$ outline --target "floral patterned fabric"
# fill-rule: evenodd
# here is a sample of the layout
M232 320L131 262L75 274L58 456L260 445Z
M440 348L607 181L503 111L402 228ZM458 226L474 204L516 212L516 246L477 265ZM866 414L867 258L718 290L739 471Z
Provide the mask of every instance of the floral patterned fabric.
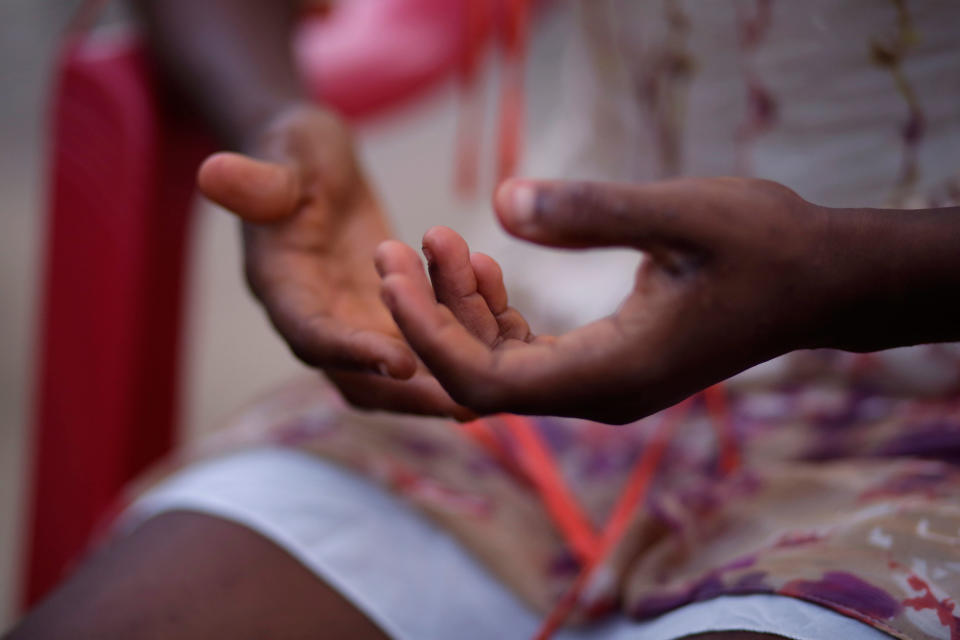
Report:
M772 362L731 381L728 392L732 423L745 465L733 474L722 473L711 418L703 403L695 400L671 442L647 500L580 601L572 622L595 618L617 609L641 619L720 594L775 593L805 599L863 621L902 639L960 638L955 601L960 595L960 469L954 466L960 452L960 347L936 345L863 356L829 351L798 352ZM178 465L243 447L276 444L304 449L376 479L450 531L524 601L544 615L553 609L572 585L582 566L524 471L517 442L506 421L494 417L485 423L499 448L473 436L473 427L440 420L351 411L324 383L306 379L256 403L225 429L179 460ZM663 415L617 428L578 420L543 418L532 420L580 505L597 527L606 520L629 474ZM909 395L897 390L905 377L913 381Z

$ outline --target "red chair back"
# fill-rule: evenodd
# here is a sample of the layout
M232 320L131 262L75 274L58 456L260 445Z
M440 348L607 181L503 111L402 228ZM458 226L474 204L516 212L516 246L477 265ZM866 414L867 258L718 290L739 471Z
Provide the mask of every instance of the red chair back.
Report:
M190 208L196 167L211 144L154 93L151 71L137 42L123 34L107 37L102 35L67 44L60 58L52 114L49 194L33 440L32 490L24 603L32 603L58 581L65 568L78 556L98 518L108 510L124 484L172 448L178 408L184 273Z

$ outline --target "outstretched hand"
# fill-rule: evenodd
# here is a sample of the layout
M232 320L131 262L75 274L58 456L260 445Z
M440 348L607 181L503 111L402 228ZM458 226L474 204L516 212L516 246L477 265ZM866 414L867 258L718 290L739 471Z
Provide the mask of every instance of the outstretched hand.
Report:
M828 210L810 204L785 187L767 181L723 178L682 180L642 186L590 183L511 181L500 187L494 205L507 232L537 244L578 249L617 246L640 250L635 287L615 314L560 336L535 336L520 313L509 307L500 269L490 257L470 252L462 238L448 228L432 228L423 239L430 280L414 250L394 240L383 243L376 252L383 297L409 344L456 401L480 413L508 412L574 416L614 423L628 422L671 405L685 397L749 367L793 349L820 345L819 331L829 313L832 287Z
M298 107L279 116L250 146L250 156L223 152L209 157L199 170L198 183L203 194L244 220L245 273L250 288L264 306L271 321L296 356L306 364L322 369L351 403L362 407L468 418L473 414L452 401L414 355L379 297L380 281L372 263L376 245L391 237L389 225L354 156L350 133L334 115L312 107Z

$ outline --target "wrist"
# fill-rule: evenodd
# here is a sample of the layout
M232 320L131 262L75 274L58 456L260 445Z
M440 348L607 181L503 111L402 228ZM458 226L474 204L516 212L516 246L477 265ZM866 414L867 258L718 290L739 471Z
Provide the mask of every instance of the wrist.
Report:
M825 330L818 336L819 346L863 352L916 344L960 339L960 208L919 210L847 209L828 209L828 234L823 243L829 253L829 271L824 274Z
M261 156L267 135L273 131L280 130L281 124L291 122L298 113L322 109L307 99L296 95L276 95L271 97L263 97L254 104L249 104L233 118L229 130L227 143L233 148L243 153L254 156Z

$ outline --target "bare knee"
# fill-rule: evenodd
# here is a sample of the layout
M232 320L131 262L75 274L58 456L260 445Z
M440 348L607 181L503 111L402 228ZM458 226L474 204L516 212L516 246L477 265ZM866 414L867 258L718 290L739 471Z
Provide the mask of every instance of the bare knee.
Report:
M13 629L6 640L58 637L112 639L184 638L282 638L341 637L383 639L383 633L345 599L274 544L240 525L197 513L179 512L160 515L144 524L138 530L92 558Z

